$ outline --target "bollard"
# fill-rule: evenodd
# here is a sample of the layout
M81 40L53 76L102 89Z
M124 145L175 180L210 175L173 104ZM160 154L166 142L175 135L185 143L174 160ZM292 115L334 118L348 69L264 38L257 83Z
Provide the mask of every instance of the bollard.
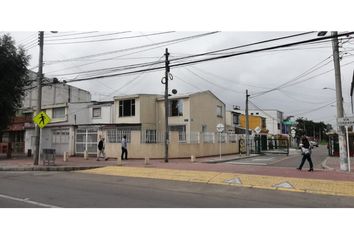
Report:
M193 164L196 160L195 156L193 154L191 157L191 161Z
M85 150L84 153L84 159L87 160L88 160L88 151Z
M145 157L145 165L149 165L149 157Z
M63 161L66 162L68 161L68 152L64 152L63 155Z
M118 166L122 166L123 164L122 165L122 160L120 156L117 158L117 164Z

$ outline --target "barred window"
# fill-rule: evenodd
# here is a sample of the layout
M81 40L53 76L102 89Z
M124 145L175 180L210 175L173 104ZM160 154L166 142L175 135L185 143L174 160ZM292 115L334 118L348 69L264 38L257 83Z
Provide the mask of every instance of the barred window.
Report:
M69 143L69 129L67 128L63 128L65 129L53 129L52 132L52 143L54 144L58 144Z
M121 143L121 141L124 135L127 137L127 141L128 143L131 142L131 129L126 129L110 128L112 129L107 129L107 136L108 140L106 140L110 143Z

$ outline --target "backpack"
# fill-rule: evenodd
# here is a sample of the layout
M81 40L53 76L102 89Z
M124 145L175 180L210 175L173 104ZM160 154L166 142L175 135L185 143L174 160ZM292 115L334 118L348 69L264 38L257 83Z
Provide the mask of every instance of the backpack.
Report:
M103 142L101 139L98 144L98 149L101 150L103 149Z

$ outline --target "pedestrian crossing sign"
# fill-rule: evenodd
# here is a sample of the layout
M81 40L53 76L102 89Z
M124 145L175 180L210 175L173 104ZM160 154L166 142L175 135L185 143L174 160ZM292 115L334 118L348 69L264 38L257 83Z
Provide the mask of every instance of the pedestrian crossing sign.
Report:
M42 111L34 117L33 120L37 125L41 128L45 127L47 124L51 122L51 118L43 111Z

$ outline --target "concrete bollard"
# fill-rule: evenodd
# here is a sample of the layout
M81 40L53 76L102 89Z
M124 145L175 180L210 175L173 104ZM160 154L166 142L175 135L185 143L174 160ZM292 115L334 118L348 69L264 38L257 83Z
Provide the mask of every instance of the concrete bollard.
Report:
M85 150L84 153L84 159L87 160L88 160L88 151Z
M64 152L63 155L63 161L66 162L68 161L68 152Z
M195 156L193 154L191 157L191 161L193 164L196 160Z
M149 165L149 157L145 157L145 165Z
M122 166L123 164L122 165L122 160L120 156L117 158L117 164L118 166Z

